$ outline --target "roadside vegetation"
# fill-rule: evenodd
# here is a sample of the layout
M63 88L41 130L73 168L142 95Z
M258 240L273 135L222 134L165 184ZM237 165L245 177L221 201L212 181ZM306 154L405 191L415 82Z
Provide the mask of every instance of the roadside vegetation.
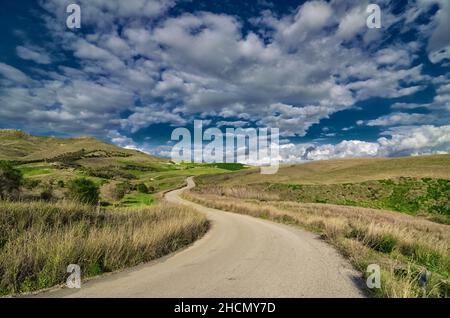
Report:
M12 202L0 201L0 294L4 295L30 292L64 283L67 278L66 268L70 264L77 264L81 267L83 279L104 273L122 269L155 259L174 251L196 240L207 231L208 224L204 217L193 210L179 206L162 204L152 207L141 208L99 209L95 206L72 202L47 203L43 202Z
M105 208L100 205L100 185L87 177L78 177L65 182L61 179L54 185L49 184L41 185L39 196L34 199L30 195L23 200L22 188L28 187L32 188L41 184L23 178L23 174L9 162L0 161L0 190L2 200L0 200L0 295L6 295L30 292L64 283L67 276L66 268L70 264L76 264L81 267L83 279L104 273L118 270L160 257L193 242L207 231L208 223L203 216L188 208L174 205L161 204L151 207L144 207L153 203L145 201L150 189L142 183L135 186L140 202L130 201L130 208ZM117 182L111 186L110 193L116 199L124 198L132 185L125 182ZM55 194L59 190L59 200Z
M450 228L449 224L450 188L450 155L414 158L341 160L318 162L303 165L282 167L277 175L261 176L257 170L241 171L234 173L200 176L195 178L197 186L184 196L188 199L210 207L249 215L304 228L314 232L334 246L366 277L368 264L379 264L382 271L382 282L381 289L367 290L368 294L375 297L450 297Z
M200 193L194 191L184 195L187 199L209 207L237 213L245 214L286 224L299 226L319 234L324 239L339 249L364 276L368 264L379 264L382 270L382 289L369 291L374 297L450 297L450 230L448 225L442 225L425 220L398 213L364 208L320 204L274 201L268 199L239 199L235 197L231 198L224 195ZM428 281L424 288L420 287L420 282L427 270L429 272Z
M329 184L320 185L277 183L259 183L247 185L236 185L225 187L220 185L212 184L207 187L207 192L221 194L230 197L245 199L254 199L278 201L289 201L307 203L324 203L351 206L355 206L389 210L423 217L438 223L450 224L450 180L443 179L423 178L419 179L404 177L394 179L376 180L357 183Z

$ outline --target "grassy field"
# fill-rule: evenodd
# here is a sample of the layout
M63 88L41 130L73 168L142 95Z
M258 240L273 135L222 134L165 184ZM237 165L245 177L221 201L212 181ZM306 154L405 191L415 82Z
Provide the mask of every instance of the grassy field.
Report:
M450 155L389 159L359 159L316 162L293 166L282 167L277 175L261 175L254 169L225 174L200 176L196 178L197 187L187 194L187 198L204 205L302 227L317 233L341 251L363 275L369 264L379 264L382 270L382 289L369 291L371 295L377 297L450 297L450 226L442 223L449 223L450 189ZM429 275L427 286L421 287L419 283L427 271Z
M272 200L301 202L306 203L325 203L385 209L424 217L440 223L450 224L450 155L399 158L334 160L308 163L300 165L282 167L277 175L261 175L255 170L245 170L232 174L228 174L198 178L198 183L210 193L222 193L227 196L234 197L243 197L250 199L268 198Z
M42 202L22 203L0 202L0 291L2 295L28 292L64 283L67 276L66 269L69 264L77 264L81 267L83 279L104 273L118 270L160 257L178 249L196 240L206 232L208 223L203 216L188 208L171 205L160 205L148 208L103 210L70 202L49 204Z

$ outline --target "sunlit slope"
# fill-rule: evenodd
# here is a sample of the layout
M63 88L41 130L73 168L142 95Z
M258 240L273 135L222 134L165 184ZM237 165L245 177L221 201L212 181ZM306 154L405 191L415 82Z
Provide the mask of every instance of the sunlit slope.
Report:
M14 160L26 162L29 161L48 161L60 159L64 156L70 154L74 156L79 152L84 152L79 155L79 159L86 160L86 163L104 162L105 164L113 158L129 158L133 161L142 162L166 162L166 160L150 156L135 150L121 148L90 137L68 138L47 137L33 136L18 130L0 130L0 160Z
M261 175L258 170L237 172L231 179L229 176L218 176L225 184L247 184L267 182L274 183L322 184L351 183L362 182L372 180L377 180L392 179L401 177L422 178L428 177L435 178L450 179L450 155L432 155L428 156L424 156L393 158L366 158L317 161L301 164L285 166L281 166L277 174L269 175Z

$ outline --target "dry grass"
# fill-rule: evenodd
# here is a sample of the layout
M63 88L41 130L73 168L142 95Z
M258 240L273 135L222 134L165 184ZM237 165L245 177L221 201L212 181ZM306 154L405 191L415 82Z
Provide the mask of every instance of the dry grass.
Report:
M259 169L238 172L231 175L213 176L205 176L205 181L212 180L223 185L233 186L238 185L249 185L258 183L320 184L353 183L375 180L389 179L402 177L421 178L426 177L435 178L450 179L450 155L437 155L395 158L363 158L341 159L318 161L314 161L302 164L288 165L281 166L279 170L276 174L268 175L261 175ZM198 179L199 185L202 180Z
M320 234L324 238L339 249L343 255L347 257L357 269L364 273L368 265L374 263L379 264L382 269L382 289L370 292L374 297L449 297L450 293L449 277L450 267L450 227L407 215L393 212L363 208L321 204L306 204L294 202L271 201L272 197L263 197L261 193L232 193L233 198L227 197L227 190L221 190L216 187L204 187L201 195L195 192L184 194L188 199L211 207L254 216L288 224L300 226ZM418 280L421 274L425 269L432 273L426 288L421 288L418 284ZM255 199L244 199L251 197Z
M151 208L110 210L105 211L75 203L66 202L55 204L48 204L39 202L29 203L20 203L0 202L0 292L4 295L31 291L49 287L63 283L67 277L66 269L69 264L77 264L81 266L83 278L121 269L160 257L192 242L205 233L208 227L208 223L205 218L191 209L174 205L159 205Z

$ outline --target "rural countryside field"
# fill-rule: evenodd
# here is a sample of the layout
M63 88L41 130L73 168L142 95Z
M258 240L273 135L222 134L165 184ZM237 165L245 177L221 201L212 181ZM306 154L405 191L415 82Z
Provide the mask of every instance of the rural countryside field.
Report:
M364 275L368 264L379 264L382 271L382 287L368 292L371 297L449 297L450 249L450 155L380 159L350 159L323 161L282 167L277 175L262 176L255 170L242 171L232 174L197 176L197 187L184 197L201 204L220 209L249 215L304 228L319 234L322 238L337 248Z
M375 297L449 297L450 251L450 155L443 155L396 158L330 160L282 166L276 175L260 175L259 169L237 164L178 164L133 150L123 149L88 137L74 138L36 137L17 130L1 130L0 135L0 171L2 200L0 204L0 293L6 296L33 292L63 284L67 277L66 268L68 264L80 264L83 279L120 270L153 260L186 246L203 236L211 226L204 215L189 207L166 203L163 197L164 192L182 186L187 176L195 176L196 187L182 195L187 199L206 206L299 227L315 233L338 250L364 277L368 264L379 264L382 271L382 288L373 290L365 289L366 296Z
M45 314L90 313L90 304L126 316L134 309L151 314L194 314L207 317L219 314L270 314L284 316L293 311L302 314L309 305L314 312L325 309L363 316L367 311L391 312L394 307L406 315L407 310L428 315L441 306L448 313L450 289L450 0L221 0L60 0L0 1L0 304L4 312L31 309L34 315L42 304Z

